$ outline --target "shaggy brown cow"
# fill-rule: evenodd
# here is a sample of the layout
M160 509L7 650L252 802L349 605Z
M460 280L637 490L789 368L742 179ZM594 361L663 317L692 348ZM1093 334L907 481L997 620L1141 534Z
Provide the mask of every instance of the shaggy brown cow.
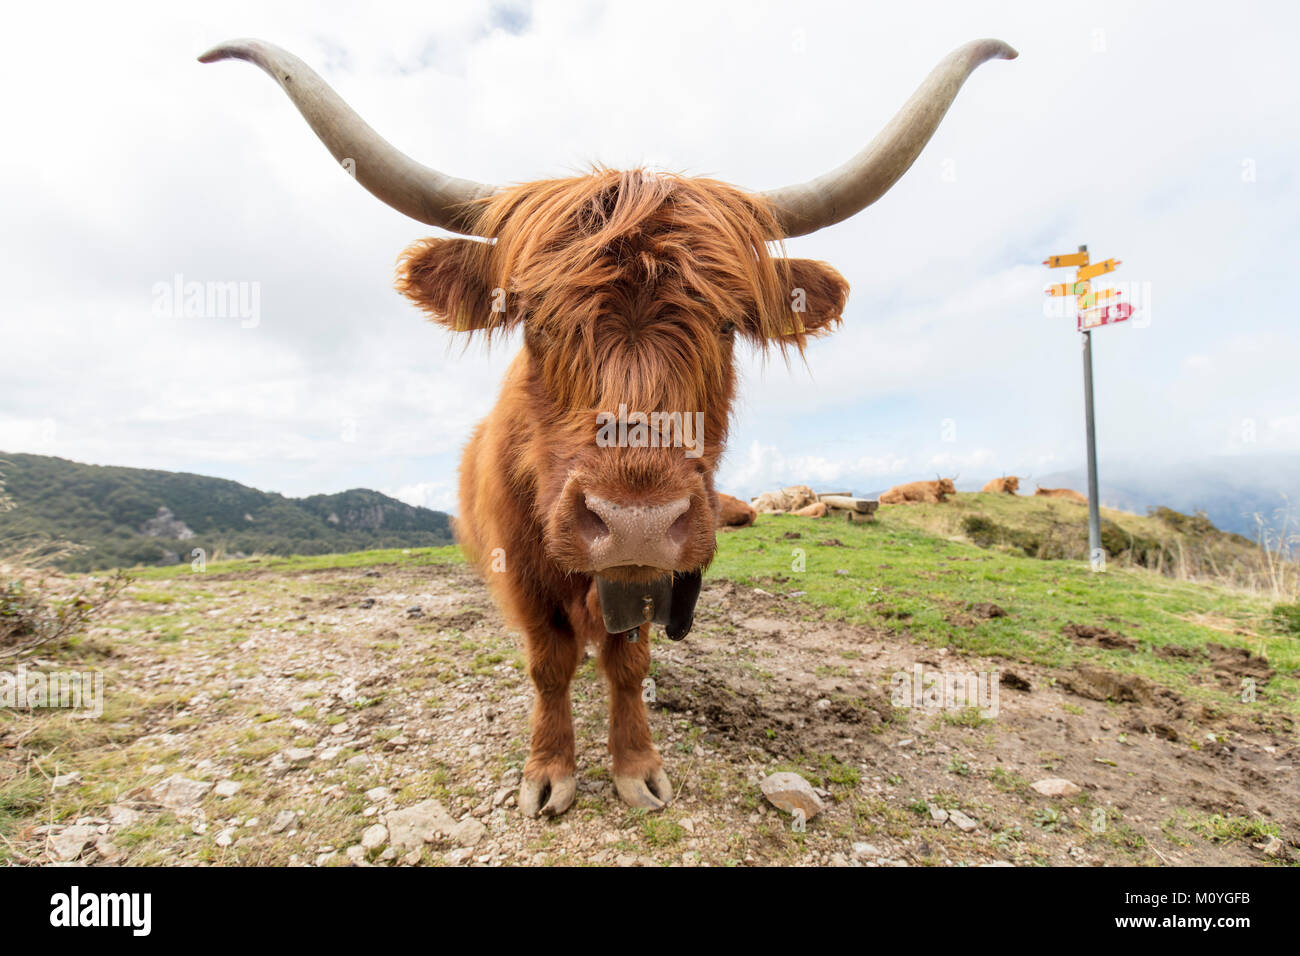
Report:
M940 503L946 502L946 495L955 494L955 489L952 479L943 478L935 481L917 481L895 486L880 495L878 500L882 504Z
M1059 498L1084 504L1088 504L1088 498L1074 490L1065 488L1049 489L1038 487L1035 492L1036 496Z
M1017 476L1008 476L991 480L983 487L982 492L989 493L1004 493L1014 495L1018 493L1019 484L1019 480Z
M720 491L717 495L719 508L717 527L746 527L753 524L756 518L756 510L743 501Z
M506 615L522 632L535 691L531 745L518 800L524 813L554 815L568 809L575 795L575 746L568 687L588 644L597 646L610 697L609 739L616 792L634 807L662 808L673 793L652 739L641 692L649 667L650 623L665 624L668 637L681 640L691 626L702 573L714 556L718 500L712 478L727 435L736 382L733 356L736 340L789 355L840 323L848 289L844 278L823 262L780 257L770 244L845 220L876 200L912 165L971 71L991 57L1014 58L1016 52L998 40L975 41L945 57L878 138L845 165L807 183L757 194L711 179L597 169L587 175L500 188L455 178L418 164L383 140L299 59L269 44L251 40L224 44L201 57L204 63L231 57L253 61L278 82L337 160L378 198L416 220L477 238L428 238L409 247L401 258L397 286L435 322L458 332L490 338L521 328L524 345L508 370L497 405L474 433L462 457L457 538L487 580Z

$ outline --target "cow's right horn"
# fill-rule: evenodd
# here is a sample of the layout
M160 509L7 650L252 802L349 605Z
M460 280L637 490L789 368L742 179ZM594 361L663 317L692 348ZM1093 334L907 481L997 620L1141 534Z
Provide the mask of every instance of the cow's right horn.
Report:
M992 58L1014 59L1019 53L1007 44L994 38L967 42L940 61L893 119L864 149L841 166L809 182L760 193L771 206L783 233L780 239L808 234L853 216L885 194L912 165L937 128L967 77L982 63Z
M366 189L389 206L418 221L462 234L475 235L473 202L496 192L493 186L450 176L414 161L382 138L317 74L298 57L274 45L255 39L240 39L221 44L198 58L205 63L231 58L243 59L256 64L279 83L319 138L336 158Z

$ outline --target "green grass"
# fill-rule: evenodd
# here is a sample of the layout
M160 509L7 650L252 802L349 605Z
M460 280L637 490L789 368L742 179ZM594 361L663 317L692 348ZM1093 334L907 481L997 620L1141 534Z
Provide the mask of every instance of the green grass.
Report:
M1204 660L1160 657L1156 651L1167 644L1198 649L1211 641L1264 654L1278 673L1262 692L1261 700L1294 713L1300 712L1300 641L1277 631L1273 601L1205 583L1178 581L1141 568L1115 568L1096 575L1081 561L1035 559L937 536L917 526L925 521L914 507L884 509L875 524L850 524L831 520L762 515L753 527L719 535L719 552L708 574L776 593L802 592L797 599L809 605L809 618L818 613L893 632L900 637L969 653L1065 669L1079 663L1116 667L1228 706L1240 704L1233 692L1202 685ZM1132 653L1076 645L1060 633L1066 623L1100 624L1139 642ZM970 605L989 602L1004 608L1007 616L983 620L966 613ZM797 546L806 552L806 571L792 571L791 550ZM1043 507L1023 500L998 502L1003 507ZM796 541L781 537L790 530L802 534ZM845 546L824 546L819 542L834 538Z
M461 564L465 559L456 545L431 548L385 549L335 554L278 557L274 556L256 557L223 561L208 561L204 571L193 571L189 563L159 568L137 568L130 572L133 578L144 580L158 580L205 574L231 574L272 571L277 572L308 571L389 565L414 566Z
M1230 842L1236 840L1254 840L1278 836L1279 830L1278 825L1260 820L1237 816L1227 816L1219 814L1214 814L1192 823L1192 829L1216 843Z

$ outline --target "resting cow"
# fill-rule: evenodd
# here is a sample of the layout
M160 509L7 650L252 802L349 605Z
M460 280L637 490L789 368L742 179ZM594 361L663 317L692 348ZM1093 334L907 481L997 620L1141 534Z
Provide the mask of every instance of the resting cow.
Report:
M843 221L881 197L914 162L972 70L990 58L1013 58L1017 53L999 40L966 43L941 61L880 135L849 162L807 183L757 193L707 178L602 169L570 178L497 186L449 176L408 158L377 134L315 73L292 54L258 40L244 40L221 45L200 58L207 62L233 57L254 62L278 82L337 160L373 195L411 218L463 236L424 239L405 249L396 284L432 321L458 333L490 339L521 331L522 348L509 367L495 408L475 430L462 457L456 535L510 621L522 631L535 693L530 754L524 768L518 806L527 814L557 815L571 806L576 790L570 683L588 644L594 645L610 692L609 742L616 792L634 808L662 808L673 791L651 736L641 689L649 671L651 623L664 624L668 638L679 640L690 630L703 572L714 557L719 506L713 475L724 447L736 389L735 349L739 343L789 356L840 324L849 286L825 262L783 257L775 243Z
M879 496L880 504L943 503L948 495L956 493L952 479L943 478L935 481L917 481L895 486Z
M989 493L1002 493L1014 495L1018 493L1019 484L1019 480L1017 476L1008 476L991 480L983 487L982 492Z
M754 523L757 511L748 504L730 495L719 492L718 497L719 509L717 527L746 527Z

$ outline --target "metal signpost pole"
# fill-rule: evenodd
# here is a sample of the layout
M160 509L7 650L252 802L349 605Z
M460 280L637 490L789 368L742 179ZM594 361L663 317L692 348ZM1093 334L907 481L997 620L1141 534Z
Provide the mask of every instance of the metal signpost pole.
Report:
M1101 545L1095 427L1091 341L1091 329L1084 329L1082 346L1085 401L1089 514L1089 543L1090 563L1093 571L1104 571L1105 552ZM1087 253L1087 245L1080 245L1078 252Z

